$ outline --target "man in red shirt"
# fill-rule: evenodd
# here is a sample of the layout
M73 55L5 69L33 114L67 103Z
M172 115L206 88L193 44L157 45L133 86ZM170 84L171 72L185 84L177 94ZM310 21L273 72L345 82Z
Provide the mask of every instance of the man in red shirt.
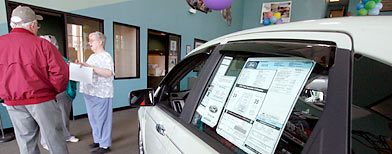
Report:
M34 154L39 153L38 142L38 132L40 127L46 138L51 153L58 154L68 154L67 146L63 135L61 115L58 105L55 99L57 94L64 91L67 86L69 74L68 67L60 53L55 46L46 40L37 36L36 37L39 26L37 20L43 20L42 16L36 15L34 11L28 7L23 6L19 6L13 10L10 24L13 29L10 33L0 37L0 98L4 99L9 114L13 125L20 153L25 154Z

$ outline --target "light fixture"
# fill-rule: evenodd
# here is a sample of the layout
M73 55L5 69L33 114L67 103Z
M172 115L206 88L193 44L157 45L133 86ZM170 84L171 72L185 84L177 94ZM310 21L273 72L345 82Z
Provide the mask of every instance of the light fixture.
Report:
M330 3L335 2L339 2L341 0L328 0Z

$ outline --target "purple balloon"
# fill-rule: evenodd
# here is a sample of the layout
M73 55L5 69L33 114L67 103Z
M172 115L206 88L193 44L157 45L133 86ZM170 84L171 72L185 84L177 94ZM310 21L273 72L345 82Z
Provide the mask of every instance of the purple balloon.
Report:
M275 24L282 24L283 23L282 19L280 19L276 21Z
M228 8L231 4L233 0L203 0L203 1L208 8L215 10L222 10Z

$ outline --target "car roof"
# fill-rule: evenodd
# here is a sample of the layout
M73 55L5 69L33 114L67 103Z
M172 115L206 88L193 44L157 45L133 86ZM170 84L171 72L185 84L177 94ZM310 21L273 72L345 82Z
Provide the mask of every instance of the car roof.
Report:
M198 47L194 51L216 44L224 44L229 40L234 40L239 41L242 36L250 34L260 33L260 36L270 33L277 32L291 31L302 32L330 32L343 33L347 35L351 38L350 50L354 49L355 52L386 64L392 66L392 47L388 44L392 42L392 16L356 16L354 17L328 18L313 20L308 20L277 25L273 25L260 27L241 31L229 34L210 41ZM278 36L283 40L285 36ZM254 39L259 39L253 35ZM262 38L266 40L266 37Z

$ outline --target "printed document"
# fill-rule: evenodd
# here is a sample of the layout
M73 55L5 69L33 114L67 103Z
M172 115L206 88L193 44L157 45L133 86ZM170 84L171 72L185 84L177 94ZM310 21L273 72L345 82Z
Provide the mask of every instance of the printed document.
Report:
M314 66L315 62L307 59L295 57L267 57L263 58L248 58L238 77L233 86L233 90L230 92L229 97L225 106L222 110L222 114L217 125L217 133L243 150L248 153L263 154L274 153L285 126L299 96Z
M93 69L89 67L80 67L80 64L72 63L69 64L69 69L70 75L69 80L77 81L87 83L92 83Z

